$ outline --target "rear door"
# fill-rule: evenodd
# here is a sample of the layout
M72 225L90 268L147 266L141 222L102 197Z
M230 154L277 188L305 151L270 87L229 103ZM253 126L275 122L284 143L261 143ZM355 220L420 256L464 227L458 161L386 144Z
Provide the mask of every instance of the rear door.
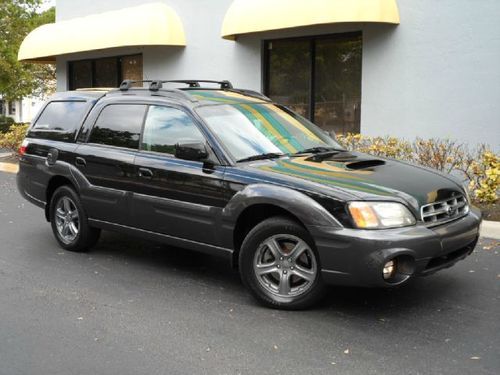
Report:
M135 160L136 175L138 180L133 201L133 215L137 227L156 232L194 241L211 244L216 244L216 222L226 202L223 185L224 167L217 165L208 165L199 161L181 160L174 156L175 144L182 142L207 142L196 121L189 113L179 108L153 105L149 107L144 127L140 151Z
M130 225L130 207L132 186L135 182L134 163L138 148L141 130L147 106L140 104L128 104L118 103L105 106L101 111L90 133L87 143L78 145L74 162L76 166L90 183L88 188L82 189L81 195L90 218L125 225Z

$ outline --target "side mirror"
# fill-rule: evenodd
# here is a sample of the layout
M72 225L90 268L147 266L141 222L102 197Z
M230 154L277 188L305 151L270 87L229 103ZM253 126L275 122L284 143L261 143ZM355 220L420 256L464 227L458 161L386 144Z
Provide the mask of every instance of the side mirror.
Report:
M209 154L205 143L201 142L191 142L180 142L175 145L175 157L181 159L195 161L202 161L208 158Z

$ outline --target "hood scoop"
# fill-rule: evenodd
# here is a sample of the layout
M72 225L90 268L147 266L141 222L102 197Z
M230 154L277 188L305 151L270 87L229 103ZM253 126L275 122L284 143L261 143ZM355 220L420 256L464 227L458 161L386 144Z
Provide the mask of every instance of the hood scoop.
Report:
M350 163L346 163L346 167L349 169L356 170L367 169L379 166L386 164L386 162L382 160L378 159L367 159L365 160L355 161Z
M350 153L351 152L343 151L333 151L331 152L327 152L316 154L306 159L308 161L322 162L323 161L333 161L342 162L353 161L357 159L357 156Z

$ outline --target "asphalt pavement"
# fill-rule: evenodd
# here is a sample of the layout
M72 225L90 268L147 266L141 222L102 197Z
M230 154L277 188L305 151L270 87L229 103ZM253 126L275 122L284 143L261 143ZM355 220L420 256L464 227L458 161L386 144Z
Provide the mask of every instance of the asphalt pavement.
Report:
M243 287L236 272L220 259L108 232L104 233L97 247L87 254L69 253L59 248L40 209L23 200L15 188L15 174L0 173L0 375L32 374L149 374L500 374L500 241L483 239L470 257L451 268L396 289L331 288L324 303L309 311L287 312L268 309L257 305Z

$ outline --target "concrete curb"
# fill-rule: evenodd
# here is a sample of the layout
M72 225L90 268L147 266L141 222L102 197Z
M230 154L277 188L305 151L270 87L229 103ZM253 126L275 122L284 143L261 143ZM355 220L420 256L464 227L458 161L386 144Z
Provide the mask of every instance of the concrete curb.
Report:
M483 221L481 227L480 236L484 238L489 238L493 239L500 240L500 222L490 221Z
M3 158L9 157L13 155L13 153L11 152L4 152L0 153L0 159Z
M10 163L0 162L0 172L14 173L14 174L18 172L19 167L17 163Z

